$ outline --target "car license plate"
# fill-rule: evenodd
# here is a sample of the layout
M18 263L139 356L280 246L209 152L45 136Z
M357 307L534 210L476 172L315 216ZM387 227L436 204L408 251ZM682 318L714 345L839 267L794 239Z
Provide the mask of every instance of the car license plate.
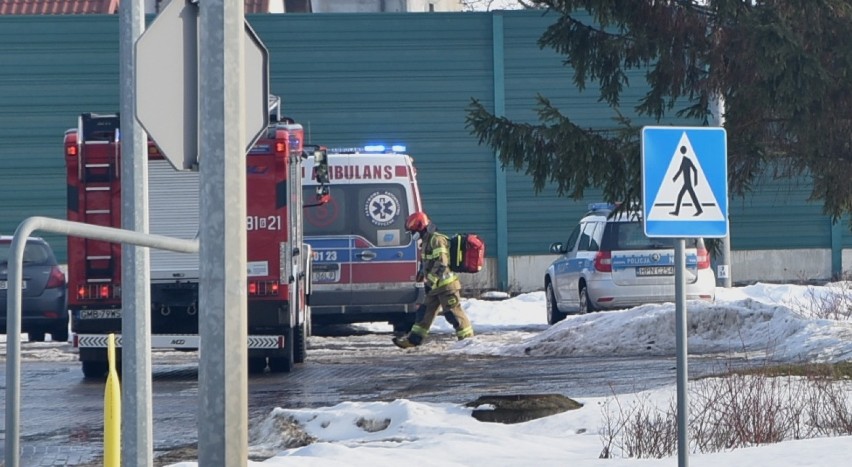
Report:
M312 278L313 282L320 283L330 283L339 281L339 270L334 270L330 271L312 271Z
M674 275L674 266L647 266L643 267L636 267L636 276L665 276Z
M0 281L0 290L7 290L8 286L8 284L6 280L2 280L4 281ZM26 281L22 281L22 289L26 289L27 287L27 283Z
M94 310L80 310L79 317L81 319L120 319L122 316L122 309L96 309Z

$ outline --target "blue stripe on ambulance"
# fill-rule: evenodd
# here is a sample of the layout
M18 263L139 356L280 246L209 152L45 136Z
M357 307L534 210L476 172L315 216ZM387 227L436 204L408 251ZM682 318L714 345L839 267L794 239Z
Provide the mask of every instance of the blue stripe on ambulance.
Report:
M335 236L333 237L305 237L306 243L310 244L313 251L313 261L320 263L347 263L352 261L350 255L352 251L350 247L350 239L346 237Z
M343 262L362 261L357 255L367 252L371 252L375 255L368 261L375 262L415 262L417 257L417 251L415 243L399 246L374 246L366 248L355 248L356 236L337 236L321 237L306 237L305 241L310 244L314 253L314 260L318 262L325 262L338 263Z

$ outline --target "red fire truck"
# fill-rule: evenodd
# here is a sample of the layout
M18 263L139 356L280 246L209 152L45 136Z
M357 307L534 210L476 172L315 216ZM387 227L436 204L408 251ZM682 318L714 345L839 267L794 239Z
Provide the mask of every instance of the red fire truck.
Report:
M281 119L276 109L267 132L246 155L247 181L248 368L250 373L263 372L268 364L271 372L287 372L305 359L310 320L308 301L311 272L311 249L303 240L301 165L303 157L303 128L289 119ZM73 343L78 349L84 375L88 378L103 378L107 369L107 335L121 332L121 244L68 236L68 303L72 318ZM87 113L79 117L77 128L65 131L64 145L67 170L67 220L121 228L121 201L119 116ZM177 253L152 249L150 253L151 297L151 348L193 350L199 347L198 325L199 259L197 254ZM199 173L174 170L152 141L148 143L149 233L185 239L196 238L199 224Z

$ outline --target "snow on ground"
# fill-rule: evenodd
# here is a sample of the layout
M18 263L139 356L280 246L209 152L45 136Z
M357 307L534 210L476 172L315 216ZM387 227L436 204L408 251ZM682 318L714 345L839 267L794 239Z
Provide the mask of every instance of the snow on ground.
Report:
M673 466L677 459L598 459L602 447L600 435L607 398L588 398L581 394L566 394L585 405L581 409L513 425L480 422L470 416L473 409L453 404L422 403L406 400L387 402L345 402L332 407L287 410L275 407L263 422L252 427L250 452L260 457L272 456L261 464L275 466L327 466L368 467L425 462L429 466L575 466ZM687 302L689 354L745 355L777 362L835 362L852 360L852 283L841 282L822 286L758 284L730 289L717 288L716 303ZM646 305L630 309L569 317L556 325L547 326L544 292L532 292L504 300L466 299L463 305L479 334L472 339L445 345L427 345L407 352L441 352L501 356L594 356L675 355L675 308L673 304ZM772 465L776 467L846 465L852 445L852 436L792 441L710 454L690 454L689 463L695 467L729 465L744 467ZM23 360L76 360L69 344L27 343L22 349ZM664 411L674 398L675 386L644 393L617 395L620 401L650 400ZM294 432L290 418L318 441L301 448L284 449ZM452 328L439 316L432 329L432 333L452 333ZM369 331L391 332L389 324L370 323L357 326ZM5 336L0 336L0 357L5 358ZM846 382L846 395L852 398L852 383ZM174 466L196 466L195 462L182 462Z
M580 409L514 425L479 422L470 415L473 409L453 404L421 403L410 401L342 403L332 407L288 410L277 408L252 433L251 453L271 457L262 464L276 466L326 466L367 467L415 464L435 466L600 466L672 466L677 459L598 459L601 449L602 408L607 404L606 398L584 398L581 393L570 396L585 405ZM717 289L716 303L687 302L690 354L757 354L773 362L838 362L852 359L852 321L848 319L850 284L838 283L822 287L760 284L741 288ZM673 355L675 350L674 304L646 305L627 310L572 316L553 326L547 326L544 293L535 292L500 301L468 299L463 304L479 335L446 347L434 346L436 351L505 356L542 355ZM728 465L742 467L773 465L777 467L846 465L852 444L851 436L785 442L710 454L690 454L689 463L696 467ZM302 448L283 449L292 429L282 429L288 419L296 420L317 441ZM641 397L665 411L677 390L674 386L642 394L618 395L626 401ZM432 333L452 332L445 320L437 318ZM386 324L368 324L363 328L388 331ZM192 461L173 465L196 466ZM845 310L845 318L834 312ZM412 351L425 351L429 345Z
M717 288L715 303L693 301L687 302L688 346L690 354L752 355L772 361L796 361L829 362L852 359L852 319L840 320L819 318L830 313L829 308L838 307L852 314L852 283L836 283L824 286L776 285L759 283L751 286L729 289ZM442 347L417 349L423 352L433 350L497 356L600 356L675 355L675 307L672 303L644 305L630 309L571 316L553 326L547 326L544 292L532 292L502 301L468 299L462 304L478 333L488 335L457 343L448 349ZM431 329L431 333L452 333L452 327L439 316ZM388 332L391 328L382 322L359 325L365 329Z

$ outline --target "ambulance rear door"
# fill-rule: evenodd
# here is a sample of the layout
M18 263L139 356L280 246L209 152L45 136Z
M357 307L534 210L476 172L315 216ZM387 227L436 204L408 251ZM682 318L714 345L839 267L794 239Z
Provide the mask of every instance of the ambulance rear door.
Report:
M345 178L334 178L334 167L341 164L348 164L349 155L329 155L330 181L328 188L330 197L326 203L304 209L304 240L312 246L312 291L311 307L349 304L352 299L352 226L351 215L348 211L346 198L348 190L349 180ZM315 191L317 185L313 169L313 161L310 157L303 168L312 175L303 177L304 197L307 205L316 196Z
M407 311L418 297L419 290L415 282L418 265L416 245L404 228L405 219L419 206L419 194L414 180L413 169L406 156L383 154L329 154L330 201L321 207L305 209L305 237L314 250L312 307L333 306L344 313L367 314L378 312ZM310 199L312 187L306 183L305 199Z

